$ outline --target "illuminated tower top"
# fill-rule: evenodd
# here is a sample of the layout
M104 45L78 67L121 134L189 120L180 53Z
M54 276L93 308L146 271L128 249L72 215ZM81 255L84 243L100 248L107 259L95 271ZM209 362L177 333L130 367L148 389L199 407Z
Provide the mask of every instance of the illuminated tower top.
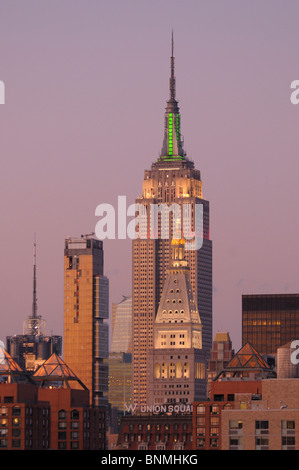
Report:
M185 153L183 149L183 141L181 135L180 128L181 122L178 102L176 98L175 71L174 70L174 47L173 32L172 34L171 61L171 72L169 85L170 89L170 97L167 103L165 114L165 124L163 145L161 152L160 161L170 161L185 160Z

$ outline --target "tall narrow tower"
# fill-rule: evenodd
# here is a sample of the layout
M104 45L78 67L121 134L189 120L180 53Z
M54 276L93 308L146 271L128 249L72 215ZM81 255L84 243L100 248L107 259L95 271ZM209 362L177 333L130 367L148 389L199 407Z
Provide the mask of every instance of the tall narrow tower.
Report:
M37 289L36 266L36 239L34 245L34 251L33 274L33 293L32 312L30 316L25 320L23 328L25 333L36 336L39 335L44 334L45 325L45 321L43 320L41 316L38 316L37 311Z
M23 321L23 335L18 335L8 336L6 339L8 352L19 365L31 374L46 360L54 353L60 355L62 348L62 337L57 335L46 336L46 322L41 315L38 315L37 300L37 274L36 251L36 239L34 243L33 264L33 298L31 314Z
M173 40L172 36L170 87L170 96L166 106L164 121L164 137L161 153L159 157L144 174L142 195L136 199L136 204L142 204L146 213L150 213L152 204L170 206L175 203L180 207L182 212L185 206L189 204L190 212L189 226L193 232L195 228L196 205L201 205L203 212L203 225L202 229L203 241L201 248L186 251L186 260L190 270L190 280L202 324L202 349L207 358L212 345L212 245L209 232L209 202L203 198L200 171L195 169L193 162L187 158L186 153L183 148L183 140L181 134L181 118L176 95L174 65ZM166 239L161 232L161 213L159 216L156 237L136 238L133 242L133 392L134 404L138 406L147 404L147 395L149 388L149 375L150 371L148 362L149 352L153 345L153 327L166 277L166 273L171 261L171 241L173 237L172 215L170 212L169 235ZM182 239L184 235L182 226Z
M90 401L93 406L107 407L107 399L103 396L108 389L108 368L104 361L108 356L108 325L103 321L109 317L108 301L109 293L109 281L103 274L103 242L88 236L81 236L81 238L69 238L65 240L64 261L64 359L69 366L90 391Z

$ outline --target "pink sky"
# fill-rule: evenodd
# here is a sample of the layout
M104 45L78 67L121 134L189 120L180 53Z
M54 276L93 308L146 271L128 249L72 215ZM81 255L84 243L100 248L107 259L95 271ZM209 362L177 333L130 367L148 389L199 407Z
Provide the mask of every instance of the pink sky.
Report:
M162 144L164 111L168 93L170 43L172 27L175 35L176 81L186 151L202 174L204 196L211 202L211 237L213 241L214 331L229 331L235 350L241 346L241 293L271 293L298 292L298 241L299 107L290 103L290 83L299 77L299 31L298 27L299 5L297 1L255 0L157 1L43 0L2 2L0 13L0 78L6 86L6 104L0 106L1 170L0 174L1 256L0 286L1 324L0 340L22 332L23 319L31 313L33 245L35 231L38 245L38 312L47 320L47 333L63 334L63 252L64 238L94 231L97 219L94 214L96 206L101 203L115 204L119 195L127 195L128 205L141 193L143 173L158 157ZM110 303L120 301L123 295L131 293L131 241L110 240L105 242L105 273L110 279Z

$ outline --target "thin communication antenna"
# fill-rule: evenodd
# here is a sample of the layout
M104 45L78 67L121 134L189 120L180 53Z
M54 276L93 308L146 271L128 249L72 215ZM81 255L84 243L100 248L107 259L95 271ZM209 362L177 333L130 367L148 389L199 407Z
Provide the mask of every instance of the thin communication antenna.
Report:
M171 51L171 67L170 86L170 98L171 100L175 100L175 75L174 56L174 40L173 29L172 32Z
M36 286L36 234L35 232L34 245L34 254L33 261L34 259L33 266L33 295L32 314L32 318L35 319L37 318L37 298L36 293L37 295Z

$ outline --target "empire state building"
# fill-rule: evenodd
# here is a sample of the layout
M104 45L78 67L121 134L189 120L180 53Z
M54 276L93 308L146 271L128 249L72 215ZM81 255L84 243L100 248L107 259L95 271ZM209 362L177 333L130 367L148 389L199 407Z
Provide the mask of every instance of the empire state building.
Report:
M212 346L212 244L209 231L209 202L203 198L201 175L184 151L181 133L181 117L176 94L173 46L173 36L172 38L171 71L169 86L170 90L170 96L166 106L164 122L164 138L160 156L151 166L151 170L145 170L142 188L142 195L136 199L136 203L144 208L145 213L149 214L151 205L178 205L182 211L187 203L190 209L190 227L194 232L196 223L196 205L202 205L202 243L200 248L186 250L185 258L190 271L190 281L202 324L202 350L207 359ZM157 236L137 237L133 241L133 302L132 306L133 312L133 402L137 406L147 405L150 379L149 355L153 345L153 328L167 273L172 260L172 241L174 237L172 220L173 216L170 211L169 234L168 238L161 236L161 213L158 219ZM182 227L182 238L184 238Z

